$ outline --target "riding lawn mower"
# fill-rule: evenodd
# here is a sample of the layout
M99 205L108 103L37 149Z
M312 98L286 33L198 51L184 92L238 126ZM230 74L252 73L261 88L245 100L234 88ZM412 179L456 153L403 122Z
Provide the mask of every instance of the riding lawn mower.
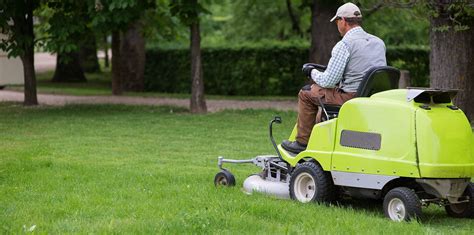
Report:
M388 66L374 67L367 72L360 85L356 97L339 106L321 104L323 121L314 126L306 149L298 154L286 150L276 143L272 135L273 124L282 122L281 118L275 116L271 121L269 127L270 139L276 151L276 155L264 155L244 160L236 160L218 157L218 166L221 171L216 174L214 181L216 186L235 186L235 178L228 169L223 168L223 163L251 163L261 168L260 172L250 176L242 183L246 193L258 192L271 195L278 198L289 198L301 202L333 203L343 197L356 198L367 198L383 200L383 209L386 217L394 221L404 221L420 218L423 206L435 204L445 207L447 214L453 217L474 218L474 184L470 181L474 174L474 141L473 132L466 116L452 101L458 91L426 88L398 89L399 70ZM297 131L296 125L288 139L294 142ZM325 69L321 66L311 65L318 69Z

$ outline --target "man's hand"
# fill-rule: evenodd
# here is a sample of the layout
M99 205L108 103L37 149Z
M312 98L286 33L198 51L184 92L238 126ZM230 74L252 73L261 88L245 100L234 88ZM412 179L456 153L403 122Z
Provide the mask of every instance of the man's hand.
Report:
M302 70L303 74L307 76L309 78L311 78L311 74L312 70L315 70L315 67L312 65L308 64L304 64L302 68Z

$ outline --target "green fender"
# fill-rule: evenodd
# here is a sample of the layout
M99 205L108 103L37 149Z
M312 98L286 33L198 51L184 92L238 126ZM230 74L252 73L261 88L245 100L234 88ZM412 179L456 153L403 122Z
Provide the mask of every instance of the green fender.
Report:
M327 171L331 170L331 158L334 148L336 128L337 122L337 118L327 121L316 124L313 128L311 137L308 145L306 150L296 155L285 150L279 144L278 148L284 160L288 162L293 168L299 162L304 159L309 158L316 160L321 166L323 170ZM296 124L289 138L290 141L294 141L296 136L297 130Z

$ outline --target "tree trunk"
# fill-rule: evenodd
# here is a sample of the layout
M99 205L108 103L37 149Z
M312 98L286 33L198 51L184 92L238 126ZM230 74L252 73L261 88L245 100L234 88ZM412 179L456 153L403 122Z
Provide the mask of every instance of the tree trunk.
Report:
M439 16L435 18L431 18L430 39L430 45L431 49L430 56L430 86L434 88L457 89L461 90L454 100L454 103L462 109L470 121L474 121L474 69L472 69L474 58L474 18L461 23L470 27L467 30L457 31L452 28L453 24L444 10L448 8L447 3L443 6L440 2L438 10ZM444 28L449 25L449 30L440 31L440 27Z
M292 29L295 33L296 34L301 37L303 36L303 34L300 27L299 18L296 16L295 15L293 11L292 4L291 0L286 0L287 8L290 19L292 23Z
M112 34L112 94L115 95L121 95L123 91L120 71L121 73L121 64L120 43L120 31L113 31Z
M124 34L121 43L121 56L128 59L122 61L122 69L121 71L122 85L125 91L144 91L144 81L145 59L145 40L143 36L142 31L143 25L139 20L130 24L127 30Z
M67 53L58 53L56 67L54 75L51 82L85 82L87 81L84 75L83 69L80 64L79 52L71 52Z
M335 45L341 38L336 25L334 22L330 22L330 19L336 14L337 8L343 3L339 1L331 1L313 0L313 2L311 5L311 45L309 58L309 62L327 65L331 56L332 49Z
M97 55L97 45L95 33L90 29L87 29L83 36L84 37L82 41L81 41L79 54L80 58L80 63L83 70L85 72L89 73L93 73L100 72L100 67Z
M105 68L108 68L109 66L109 55L108 50L109 52L107 36L106 34L104 37L104 64Z
M201 60L200 38L200 34L199 23L197 19L196 21L190 25L191 37L191 65L192 87L192 91L190 104L190 108L192 113L207 113L207 108L204 95L204 89L203 74Z
M398 88L401 89L407 89L405 88L410 87L411 81L410 74L408 70L400 70L400 75Z
M34 105L38 105L36 85L36 77L34 65L34 51L33 47L27 51L21 58L23 64L24 78L24 105L29 106Z
M26 17L17 18L14 20L15 24L19 24L19 27L21 27L23 32L27 37L32 39L30 43L24 43L24 54L20 56L23 64L24 76L24 105L27 106L38 105L36 85L36 78L34 64L34 42L33 19L33 3L28 1L26 13Z

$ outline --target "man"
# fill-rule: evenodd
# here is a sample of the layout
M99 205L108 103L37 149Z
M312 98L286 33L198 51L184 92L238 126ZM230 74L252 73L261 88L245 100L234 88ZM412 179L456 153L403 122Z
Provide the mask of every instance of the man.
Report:
M309 68L304 68L304 72L314 80L315 84L303 87L299 93L298 109L297 132L296 141L293 142L286 140L282 143L282 147L287 150L296 153L305 150L313 127L318 121L316 117L318 112L319 100L324 104L332 104L341 105L348 100L355 97L359 85L363 77L368 70L374 66L386 66L385 49L385 45L383 41L377 37L367 33L361 28L362 16L360 9L354 3L346 3L338 8L336 15L330 21L335 21L342 38L334 47L327 68L324 72Z

